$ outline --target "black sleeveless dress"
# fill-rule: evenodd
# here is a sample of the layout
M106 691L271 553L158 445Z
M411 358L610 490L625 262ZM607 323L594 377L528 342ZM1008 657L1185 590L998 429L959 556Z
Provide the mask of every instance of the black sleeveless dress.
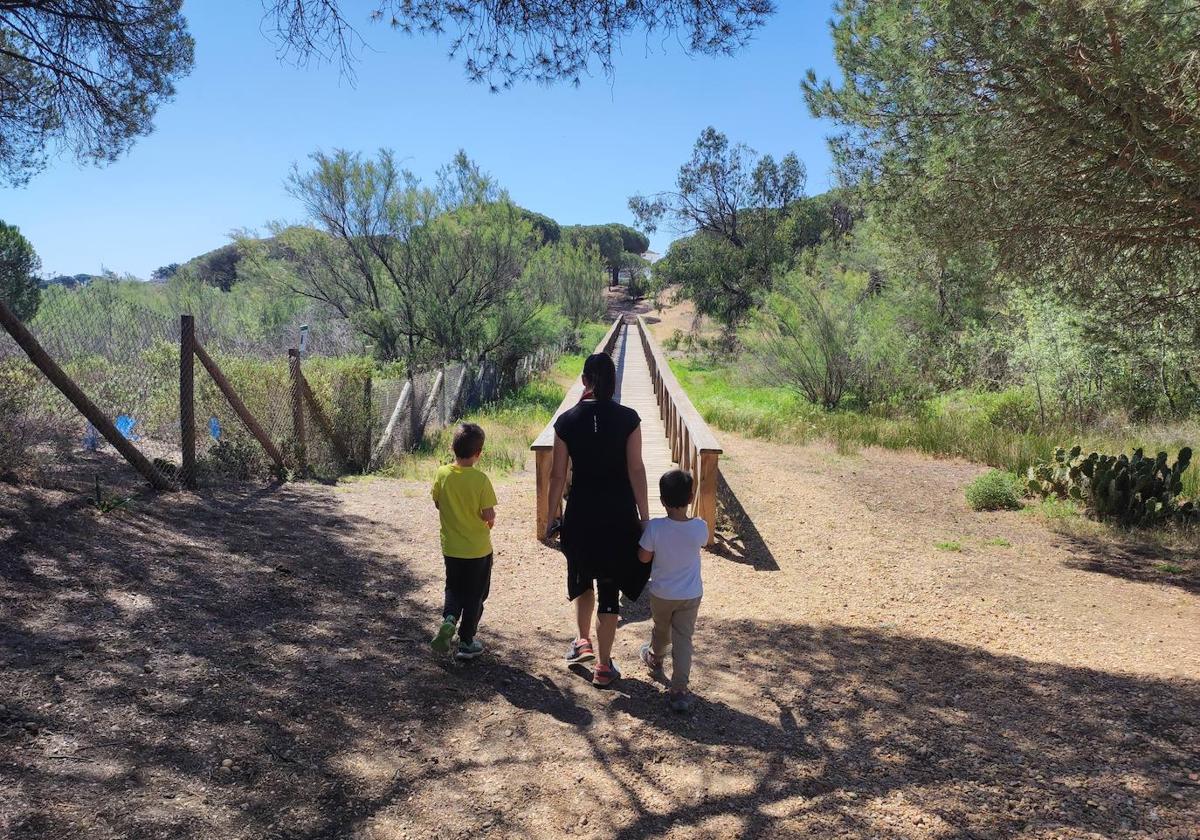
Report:
M640 418L635 410L610 400L599 401L585 400L562 414L553 424L557 435L564 441L571 459L571 482L562 523L561 544L568 561L568 596L571 600L591 588L592 580L614 580L628 599L636 601L648 579L649 565L638 562L637 546L640 535L639 515L627 468L626 447L628 437L640 424Z

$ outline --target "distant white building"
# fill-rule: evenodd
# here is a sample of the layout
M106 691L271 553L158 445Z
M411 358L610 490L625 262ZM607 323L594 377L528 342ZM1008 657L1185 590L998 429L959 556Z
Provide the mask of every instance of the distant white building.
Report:
M638 255L647 263L640 268L640 272L643 280L648 279L650 275L651 266L662 258L662 254L649 250ZM620 285L629 285L630 277L630 271L626 269L622 269L618 274L618 281Z

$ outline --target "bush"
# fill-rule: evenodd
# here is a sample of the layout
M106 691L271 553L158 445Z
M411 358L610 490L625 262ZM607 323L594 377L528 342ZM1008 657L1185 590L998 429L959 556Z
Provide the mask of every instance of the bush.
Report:
M1015 510L1021 507L1019 496L1019 482L1013 474L999 470L991 470L972 481L965 490L966 499L971 508L976 511L991 510Z
M1019 432L1029 432L1038 425L1038 409L1034 398L1028 391L1017 389L999 392L985 412L989 423L998 428Z

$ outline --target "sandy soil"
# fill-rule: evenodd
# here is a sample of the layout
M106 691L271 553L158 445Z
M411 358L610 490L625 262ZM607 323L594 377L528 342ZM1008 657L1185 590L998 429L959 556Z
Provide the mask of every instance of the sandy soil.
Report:
M532 540L532 477L527 471L501 479L496 571L481 634L490 651L478 662L458 667L427 648L442 588L435 524L423 483L379 479L331 487L307 485L137 499L115 512L100 515L77 489L0 488L0 838L633 838L826 837L881 838L1195 838L1200 824L1200 594L1191 575L1170 583L1141 581L1106 545L1074 541L1019 513L973 514L960 492L977 467L885 451L844 457L823 446L786 447L725 436L722 542L703 560L707 591L699 622L694 684L700 702L689 717L669 712L660 687L635 662L648 629L645 605L628 605L616 648L626 679L604 692L559 662L571 632L560 555Z

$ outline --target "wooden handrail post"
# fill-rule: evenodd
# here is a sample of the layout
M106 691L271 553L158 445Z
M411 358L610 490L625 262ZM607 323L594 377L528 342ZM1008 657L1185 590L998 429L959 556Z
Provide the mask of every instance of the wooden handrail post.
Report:
M708 526L708 544L712 544L715 539L715 528L717 504L717 493L719 466L718 461L720 453L712 452L700 452L700 465L699 486L696 498L696 516L705 520Z
M109 419L47 353L40 344L4 302L0 300L0 323L22 349L34 364L96 429L156 490L176 490L174 484L154 467L152 463L119 431Z
M661 415L665 428L672 459L695 474L698 484L693 510L694 515L705 520L709 531L709 545L715 538L720 445L676 378L660 348L651 339L645 320L639 316L637 322Z
M180 374L179 383L181 450L181 482L185 488L195 488L196 445L194 406L194 381L195 345L194 316L184 313L180 318Z
M289 368L292 390L291 398L292 406L293 434L295 441L298 473L303 474L307 472L306 438L303 405L303 396L302 373L298 349L292 348L288 350Z
M228 379L200 342L194 342L194 353L238 417L263 448L279 470L285 470L283 458L277 447L245 405Z
M537 537L541 538L545 533L548 525L547 514L549 506L549 495L553 457L553 449L540 449L535 451L536 501L536 523Z

